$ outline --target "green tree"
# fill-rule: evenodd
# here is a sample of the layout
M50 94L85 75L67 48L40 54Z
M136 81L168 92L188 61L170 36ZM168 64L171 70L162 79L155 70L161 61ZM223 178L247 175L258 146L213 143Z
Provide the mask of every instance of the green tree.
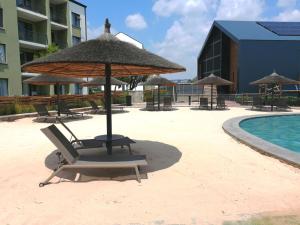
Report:
M50 54L54 53L60 50L59 46L53 43L49 45L48 44L48 48L44 50L36 52L35 54L35 58L38 58L43 57Z

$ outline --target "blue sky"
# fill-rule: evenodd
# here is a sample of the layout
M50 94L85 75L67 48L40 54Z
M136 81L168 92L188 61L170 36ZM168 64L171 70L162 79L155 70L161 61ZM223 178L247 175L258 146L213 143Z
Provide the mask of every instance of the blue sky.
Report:
M300 0L105 0L78 0L87 6L88 36L90 39L98 36L102 33L104 18L109 18L114 32L123 32L133 37L144 44L145 49L160 55L180 64L187 68L187 72L176 75L169 76L174 79L179 79L192 78L196 76L197 64L196 65L197 57L211 25L215 19L224 20L259 20L282 21L300 21Z

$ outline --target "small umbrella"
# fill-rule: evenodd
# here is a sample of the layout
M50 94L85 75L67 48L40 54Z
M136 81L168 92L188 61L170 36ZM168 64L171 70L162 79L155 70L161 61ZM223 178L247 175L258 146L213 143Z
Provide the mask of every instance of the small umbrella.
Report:
M110 33L110 28L111 26L107 18L106 20L104 33L99 38L81 43L75 46L61 50L52 54L25 64L21 67L23 71L41 73L55 74L63 76L94 77L98 77L105 76L106 80L105 89L107 128L106 146L107 148L108 154L112 154L112 125L111 102L111 76L119 77L124 76L140 75L161 74L180 72L185 71L185 68L177 64L171 62L161 57L142 49L140 49L129 43L120 40Z
M34 85L56 85L57 89L57 100L58 116L60 116L60 103L59 105L60 97L60 85L71 84L79 84L85 82L81 79L70 77L65 77L57 76L42 74L25 80L23 83Z
M194 83L194 84L203 85L211 85L211 109L213 109L213 100L212 102L213 96L213 85L220 86L232 85L233 83L230 81L224 79L220 77L213 74L209 75L209 76L195 82Z
M104 77L98 77L88 82L83 83L82 86L96 87L99 86L105 85L106 81ZM115 85L119 86L123 85L127 85L127 83L117 79L113 77L111 79L111 85Z
M158 75L152 75L154 76L150 76L143 84L145 86L158 86L158 110L160 110L160 87L163 86L176 86L176 83L173 82L169 80Z
M286 85L295 84L295 85L299 84L299 81L294 80L281 75L277 74L275 70L274 71L273 73L258 80L254 81L249 84L254 85L272 85L271 106L271 111L273 111L273 105L274 93L274 89L276 85Z

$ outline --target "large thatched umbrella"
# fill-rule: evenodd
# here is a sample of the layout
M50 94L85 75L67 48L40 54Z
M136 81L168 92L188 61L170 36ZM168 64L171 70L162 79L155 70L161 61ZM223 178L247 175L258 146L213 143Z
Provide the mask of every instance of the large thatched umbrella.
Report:
M254 85L271 85L271 111L273 111L273 109L274 89L276 85L282 86L283 85L291 85L295 84L296 85L300 83L300 82L286 77L278 74L274 69L274 71L273 73L258 80L254 81L249 84Z
M81 43L73 47L65 49L51 55L33 61L22 66L23 71L42 73L55 74L64 76L93 77L105 76L106 80L105 89L107 125L107 134L106 143L108 154L112 154L112 127L111 104L111 76L119 77L123 76L138 75L160 74L180 72L185 71L185 68L181 66L149 52L143 49L140 49L129 43L121 41L110 33L110 24L106 18L105 31L99 38Z
M169 80L158 75L152 75L154 76L150 76L143 84L145 86L158 86L158 110L160 110L160 87L163 86L176 86L176 83L173 82Z
M71 84L79 84L85 82L81 79L70 77L65 77L49 75L45 74L42 74L25 80L23 83L34 85L55 85L57 88L57 98L56 103L57 101L58 116L60 116L60 85Z
M234 84L230 81L224 79L220 77L213 74L209 75L209 76L195 82L194 83L194 84L203 85L211 85L211 109L213 109L213 86L223 86L230 85Z

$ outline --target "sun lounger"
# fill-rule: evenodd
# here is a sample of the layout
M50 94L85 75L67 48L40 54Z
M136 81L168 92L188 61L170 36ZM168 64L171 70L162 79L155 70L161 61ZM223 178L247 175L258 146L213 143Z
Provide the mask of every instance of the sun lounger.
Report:
M217 104L216 109L226 109L226 107L227 107L225 103L225 99L222 97L217 97Z
M280 99L275 100L274 105L276 108L276 110L286 110L290 109L290 106L289 108L287 99L283 98L278 98Z
M200 102L199 109L209 109L208 100L208 98L200 98Z
M163 102L163 110L167 111L172 110L172 101L171 97L164 97Z
M261 97L255 96L254 95L253 100L252 109L256 109L261 110L264 108L263 102Z
M153 101L146 101L146 110L151 111L155 111L155 106Z
M62 114L66 114L64 115L70 116L74 118L80 116L78 117L83 117L83 113L80 113L71 111L65 102L61 101L59 104L60 108L60 113Z
M91 100L89 100L89 102L92 108L94 114L95 113L99 113L101 110L101 108L99 108L95 101Z
M142 182L141 181L139 170L139 166L147 166L146 156L142 155L115 156L109 156L101 158L95 158L89 159L79 155L73 146L61 133L56 131L58 130L54 124L48 127L41 130L56 147L60 151L63 156L65 160L64 164L60 164L58 168L44 181L39 184L40 187L42 187L47 184L48 184L50 180L54 177L60 172L66 169L73 169L102 168L134 168L138 182Z
M58 119L57 119L61 124L71 135L71 143L74 144L74 143L80 146L82 147L80 148L95 148L102 147L103 143L104 142L94 139L79 140L71 130L66 125L62 120ZM125 137L123 138L117 139L112 141L112 146L121 146L122 148L125 146L127 146L130 154L132 154L131 145L132 144L137 143L131 139L127 137ZM72 140L73 139L75 140ZM99 146L100 145L102 146Z
M46 107L46 105L42 104L34 104L33 106L35 109L38 115L38 119L44 119L44 121L47 121L49 119L56 119L56 116L51 116Z

